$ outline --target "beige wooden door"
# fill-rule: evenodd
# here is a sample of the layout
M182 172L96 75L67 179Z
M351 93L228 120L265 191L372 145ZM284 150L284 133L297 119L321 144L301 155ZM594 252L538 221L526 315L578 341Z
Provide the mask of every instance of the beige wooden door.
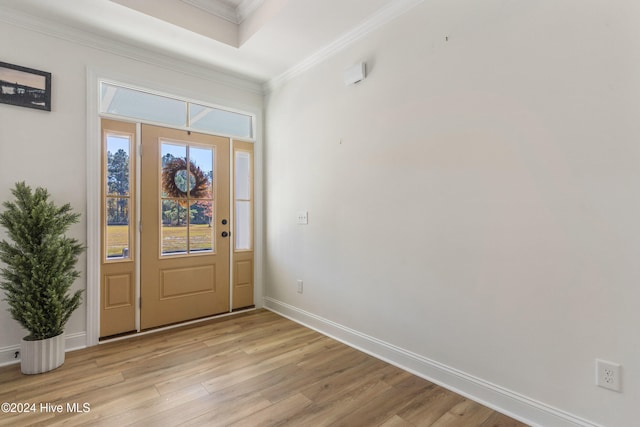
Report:
M141 246L140 285L141 301L140 320L142 330L212 315L229 311L229 258L230 254L229 189L229 139L220 137L142 124L141 133L142 148L141 169Z

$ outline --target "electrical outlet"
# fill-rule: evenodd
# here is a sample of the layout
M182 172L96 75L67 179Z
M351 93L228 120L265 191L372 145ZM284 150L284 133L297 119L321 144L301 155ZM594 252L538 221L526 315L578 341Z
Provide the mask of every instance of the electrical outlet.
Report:
M303 293L303 281L301 280L297 280L297 292L301 294Z
M308 212L306 211L298 211L297 214L297 224L303 225L307 225L308 223Z
M596 385L615 391L620 392L621 390L621 365L619 364L602 360L596 358Z
M0 362L0 366L8 365L11 364L16 363L20 361L20 352L19 347L15 347L11 348L6 346L4 349L0 349Z

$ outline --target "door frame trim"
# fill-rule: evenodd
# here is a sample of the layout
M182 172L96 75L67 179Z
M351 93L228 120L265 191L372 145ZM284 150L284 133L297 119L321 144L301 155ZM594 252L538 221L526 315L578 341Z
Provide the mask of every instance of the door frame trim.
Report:
M150 87L150 81L144 81L116 72L88 66L86 72L86 89L87 97L86 120L87 143L86 174L86 223L87 227L86 276L86 285L84 301L86 305L86 346L93 346L99 344L100 330L100 281L101 241L100 232L101 202L101 153L102 139L100 129L100 119L109 118L141 124L145 122L100 114L99 106L100 82L104 80L120 83L124 86L131 85L143 88L147 87L150 91L163 90ZM263 109L244 105L229 105L230 108L238 109L255 115L255 130L254 139L232 138L232 140L254 142L254 304L257 309L263 306L264 251L263 190ZM192 100L219 105L228 105L228 100ZM139 331L139 307L136 316L136 326ZM182 98L191 98L188 94L175 93ZM172 87L170 91L176 92L178 88ZM137 132L137 145L141 134ZM136 275L139 282L139 270ZM136 298L140 297L137 290Z

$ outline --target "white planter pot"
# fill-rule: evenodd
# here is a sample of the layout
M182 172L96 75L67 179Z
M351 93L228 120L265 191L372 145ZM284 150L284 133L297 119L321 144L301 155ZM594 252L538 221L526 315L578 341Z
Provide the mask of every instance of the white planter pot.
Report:
M21 359L21 370L23 374L37 374L46 372L57 368L63 364L65 359L65 341L64 332L58 336L42 340L30 341L22 340L20 353Z

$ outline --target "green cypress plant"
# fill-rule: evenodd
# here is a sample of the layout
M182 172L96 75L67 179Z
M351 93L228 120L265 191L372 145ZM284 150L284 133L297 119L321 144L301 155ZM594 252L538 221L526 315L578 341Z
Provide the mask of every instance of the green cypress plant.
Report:
M5 265L0 271L0 287L5 293L10 313L29 333L25 340L40 340L54 337L62 333L65 325L72 313L81 303L81 291L70 294L70 287L80 274L75 268L79 256L85 248L75 239L64 236L70 225L78 222L80 214L73 213L70 203L59 207L49 200L49 194L45 188L38 188L34 191L22 181L11 191L16 201L7 201L3 204L5 211L0 214L0 224L6 229L10 241L2 240L0 244L0 259Z

